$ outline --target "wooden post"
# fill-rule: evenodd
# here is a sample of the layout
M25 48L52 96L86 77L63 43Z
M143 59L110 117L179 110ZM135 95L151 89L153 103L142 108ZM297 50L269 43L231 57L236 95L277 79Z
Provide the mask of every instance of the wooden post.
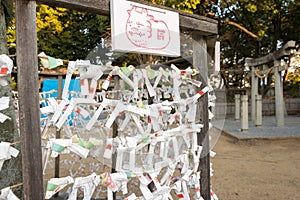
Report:
M199 112L200 121L204 126L198 134L198 144L203 146L202 154L200 159L200 163L199 170L201 171L200 184L201 192L201 196L206 200L211 200L210 191L210 158L209 137L208 128L209 124L208 117L208 95L207 93L201 97L199 102L200 106ZM197 79L202 81L202 87L206 86L208 81L207 77L208 77L207 45L206 38L198 32L194 31L193 34L193 63L194 67L199 69L200 74Z
M55 178L59 178L60 171L59 166L60 168L60 155L58 155L55 159L55 172L54 176ZM58 99L61 99L62 97L62 75L59 75L58 78ZM62 131L58 130L56 132L56 139L60 138L61 136L61 132ZM57 194L58 196L58 193Z
M284 125L284 108L283 93L283 89L282 85L283 85L281 76L281 72L279 69L280 65L280 61L275 60L277 61L274 61L275 70L274 68L275 86L275 104L276 118L277 126L279 127L283 127Z
M256 114L255 115L256 109L255 98L258 93L258 78L255 74L255 67L252 67L251 70L251 119L255 124L255 120Z
M37 46L36 37L37 37L36 30L36 1L21 0L17 0L16 3L17 53L18 79L19 110L20 130L22 149L22 167L23 177L24 199L27 200L39 200L44 199L43 186L42 159L41 143L40 122L39 99L38 76Z
M117 153L115 153L117 152L113 153L112 158L112 164L111 173L115 173L116 171L116 167ZM114 123L112 125L113 129L112 127L112 138L116 138L118 135L118 126L115 120ZM120 90L120 81L118 76L115 76L114 79L114 90L116 91ZM114 95L114 99L118 99L119 97L118 98L119 93L117 92L115 92ZM114 192L113 195L113 200L116 200L116 192Z

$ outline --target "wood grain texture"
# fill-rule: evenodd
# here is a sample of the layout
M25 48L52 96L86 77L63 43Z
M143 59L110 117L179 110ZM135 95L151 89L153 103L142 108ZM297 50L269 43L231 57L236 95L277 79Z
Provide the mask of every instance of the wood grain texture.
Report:
M200 180L201 196L206 200L211 200L210 191L210 162L209 135L208 128L209 130L208 107L208 95L207 93L200 97L198 104L198 108L199 112L197 114L198 119L204 126L198 134L198 139L197 143L203 147L202 153L201 153L199 169L201 174ZM208 78L208 65L207 41L206 37L202 36L201 33L194 31L192 35L193 39L193 66L198 69L200 73L197 77L197 81L198 80L202 81L202 88L207 85Z
M150 6L152 6L172 11L179 13L180 27L185 30L194 30L201 31L201 35L211 35L218 34L218 21L202 16L190 14L185 12L176 10L171 8L157 5L147 2L139 0L132 0L135 2ZM85 12L89 12L98 14L103 15L110 15L110 0L37 0L37 2L53 6L58 6Z
M36 31L36 1L31 1L17 0L16 3L17 52L18 80L19 109L20 129L22 148L22 165L23 177L24 199L27 200L39 200L44 199L43 188L42 159L41 145L40 122L39 102L38 79L37 43L36 38L37 38Z

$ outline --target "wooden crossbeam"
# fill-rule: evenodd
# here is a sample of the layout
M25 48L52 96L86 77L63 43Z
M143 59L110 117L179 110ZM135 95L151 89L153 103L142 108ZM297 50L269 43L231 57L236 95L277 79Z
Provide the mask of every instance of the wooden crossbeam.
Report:
M170 8L149 3L149 2L133 0L133 1L147 5L156 7L173 11L179 13L180 27L185 30L193 30L200 31L202 35L214 35L218 34L218 23L216 20L212 19L202 16L195 15L180 11ZM37 3L40 3L52 6L62 7L76 10L84 12L88 12L103 15L110 15L110 0L37 0Z

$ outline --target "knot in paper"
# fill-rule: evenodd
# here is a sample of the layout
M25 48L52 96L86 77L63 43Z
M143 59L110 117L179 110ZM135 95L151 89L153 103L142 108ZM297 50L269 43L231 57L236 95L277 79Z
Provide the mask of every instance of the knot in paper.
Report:
M102 178L101 184L105 186L109 187L113 190L111 191L115 191L117 190L117 186L116 184L113 180L110 173L106 172L105 172L101 174L100 175L101 180Z
M1 55L0 56L0 76L6 76L11 73L13 66L13 62L7 55L3 54Z
M119 68L123 71L122 72L127 76L130 76L133 71L134 71L135 67L132 65L127 66L129 67L124 66Z

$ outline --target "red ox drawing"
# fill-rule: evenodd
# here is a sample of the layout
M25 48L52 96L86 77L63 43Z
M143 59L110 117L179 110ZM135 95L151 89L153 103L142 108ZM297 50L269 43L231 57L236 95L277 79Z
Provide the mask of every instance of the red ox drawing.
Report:
M148 15L148 9L135 6L132 7L128 12L129 15L127 20L126 27L126 33L127 37L131 43L137 47L156 50L161 50L165 48L169 45L171 37L170 36L170 32L167 25L164 20L159 20L155 19L153 15Z

